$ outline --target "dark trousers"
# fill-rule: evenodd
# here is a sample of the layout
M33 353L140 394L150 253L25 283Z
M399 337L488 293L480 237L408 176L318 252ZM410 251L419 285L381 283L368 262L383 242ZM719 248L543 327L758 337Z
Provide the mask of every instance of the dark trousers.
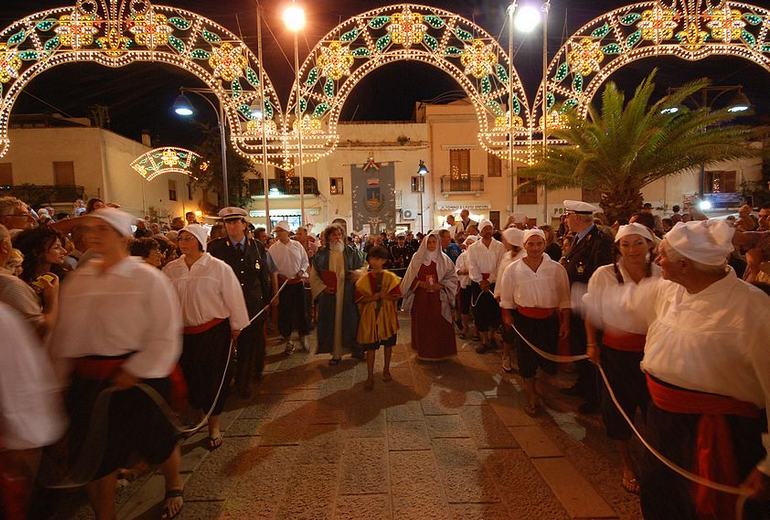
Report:
M191 407L207 413L212 406L221 384L222 389L214 407L213 415L218 415L222 412L227 395L227 389L229 385L229 374L222 385L222 376L228 367L227 361L230 348L230 327L228 319L218 325L200 334L184 335L183 340L183 351L180 359L180 363L188 386L188 396Z
M576 363L578 375L576 386L586 403L593 404L599 404L599 397L600 381L598 371L595 365L588 360L581 360ZM570 347L573 355L585 354L587 349L586 344L587 342L584 322L580 317L573 314L570 320Z
M309 334L310 328L307 317L307 302L304 285L301 282L296 284L287 284L281 292L279 296L279 308L278 325L280 333L287 340L295 329L302 337Z
M253 381L261 379L264 368L265 358L265 320L261 315L240 333L237 344L237 362L235 372L235 381L236 387L240 390L246 389Z
M633 420L637 409L641 411L643 419L646 413L650 397L648 392L644 373L640 370L640 363L643 357L643 352L620 351L604 346L601 351L601 362L613 391L626 414ZM601 403L602 415L608 437L612 439L624 441L630 439L632 435L631 429L614 404L605 385L602 385Z
M479 332L485 332L494 330L500 325L500 310L499 305L493 296L494 284L491 284L488 291L483 291L479 283L472 281L471 288L471 298L473 316L476 327Z
M555 313L549 317L541 319L530 318L521 314L517 311L512 311L514 323L519 332L530 342L551 355L556 353L558 343L559 319ZM517 338L516 345L520 375L526 379L534 378L538 367L547 373L556 374L556 363L543 358L521 339Z
M646 466L641 479L641 506L645 520L697 520L692 491L694 485L664 466L648 452ZM702 415L694 414L678 414L665 411L650 403L647 412L647 432L650 443L667 458L679 466L689 470L693 465L694 449L696 445L698 422ZM735 416L727 416L739 475L741 480L745 479L755 466L764 456L761 440L761 432L767 428L762 419L754 419ZM768 518L768 506L750 502L746 504L744 519L755 519Z

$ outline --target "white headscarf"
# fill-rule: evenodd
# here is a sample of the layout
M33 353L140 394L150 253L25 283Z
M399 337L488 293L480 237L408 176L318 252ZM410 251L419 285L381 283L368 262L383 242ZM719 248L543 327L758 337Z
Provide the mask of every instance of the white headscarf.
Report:
M641 236L649 241L654 242L654 239L652 234L647 227L641 224L637 223L632 223L620 226L617 233L615 237L615 242L617 242L626 236L635 234Z
M532 236L540 236L545 242L545 235L543 231L539 229L535 228L526 230L523 234L522 245L526 243Z
M728 256L733 250L732 240L735 229L723 220L714 220L679 222L665 235L666 242L678 253L687 258L705 265L718 266L725 264Z
M403 301L403 310L410 311L414 297L414 293L411 288L413 283L417 278L422 265L428 265L432 262L436 262L437 282L441 284L442 316L451 323L451 307L454 303L454 298L457 290L458 280L454 263L441 249L441 240L436 231L424 237L417 252L413 256L401 283L401 291L404 296ZM433 236L437 239L437 246L435 251L429 251L427 247L428 238Z

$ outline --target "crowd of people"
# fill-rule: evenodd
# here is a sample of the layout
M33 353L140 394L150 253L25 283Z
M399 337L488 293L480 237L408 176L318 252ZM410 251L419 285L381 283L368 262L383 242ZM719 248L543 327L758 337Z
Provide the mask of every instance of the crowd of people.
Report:
M420 362L440 362L457 355L459 338L475 342L477 355L501 355L501 370L521 377L525 412L536 417L543 410L542 385L549 383L560 362L578 355L575 384L561 391L583 398L577 413L601 413L608 437L620 443L623 488L639 494L645 518L729 518L736 498L689 484L652 457L641 466L631 459L631 428L622 413L643 422L651 444L676 464L710 480L736 486L743 484L750 499L746 514L760 519L770 495L770 443L765 412L770 398L770 299L770 207L761 208L757 217L747 205L735 219L709 219L695 210L659 218L647 203L628 221L607 222L598 208L582 201L564 201L565 214L556 230L516 214L503 225L473 220L467 210L448 217L443 228L421 234L385 232L368 236L348 232L344 225L333 223L319 233L281 221L270 230L252 227L243 208L225 207L212 227L201 225L193 212L165 224L137 218L99 199L76 203L71 213L57 213L51 208L31 208L21 200L4 196L0 200L0 332L3 336L0 378L0 506L5 518L26 518L38 473L50 473L51 458L65 463L70 480L84 484L97 519L114 519L116 479L141 463L159 466L166 480L163 518L177 517L183 506L179 423L207 425L209 450L223 445L219 416L230 393L249 400L263 377L268 329L275 329L287 357L299 350L328 356L333 367L346 355L367 361L366 391L375 387L375 355L383 347L383 383L391 381L389 366L393 347L399 342L399 308L411 318L409 345ZM600 366L614 394L601 381Z

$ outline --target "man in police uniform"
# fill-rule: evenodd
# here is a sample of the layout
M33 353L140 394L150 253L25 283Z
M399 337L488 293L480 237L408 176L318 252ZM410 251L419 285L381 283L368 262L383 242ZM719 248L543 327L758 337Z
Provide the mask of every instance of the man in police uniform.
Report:
M571 287L573 309L579 309L573 302L582 302L582 297L585 293L589 279L599 267L612 263L614 259L614 247L612 237L599 230L593 221L593 214L602 210L583 201L565 200L564 205L567 216L566 222L570 232L575 234L570 251L563 260L563 264L567 271ZM585 401L579 409L581 413L596 413L599 408L599 387L598 374L594 365L586 360L578 362L578 380L573 387L563 390L565 394L582 396ZM584 354L586 350L586 335L584 322L580 312L573 312L571 316L570 333L570 344L573 354Z
M241 208L227 207L218 212L223 221L228 236L211 241L207 247L209 254L226 262L233 270L241 285L250 319L265 306L269 292L269 277L266 250L261 242L247 236L247 212ZM245 399L251 396L250 383L261 378L265 359L265 345L264 318L260 317L252 322L241 334L238 339L238 357L235 375L236 388L240 396Z

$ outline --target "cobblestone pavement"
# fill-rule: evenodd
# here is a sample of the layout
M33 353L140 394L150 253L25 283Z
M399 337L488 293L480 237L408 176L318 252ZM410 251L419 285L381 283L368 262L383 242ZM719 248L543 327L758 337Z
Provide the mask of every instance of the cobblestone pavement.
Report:
M546 412L533 419L523 413L517 376L502 374L499 353L476 355L473 342L460 342L456 360L435 364L416 361L407 343L394 348L391 383L384 383L378 378L374 391L365 392L366 364L346 359L338 367L328 367L327 357L305 354L283 355L278 344L270 347L266 378L253 400L246 402L232 398L223 417L225 440L221 448L209 454L199 433L183 445L183 470L186 481L184 519L484 519L641 518L637 498L620 489L619 453L604 435L599 416L584 417L574 413L579 402L558 393L558 387L570 385L572 375L562 374L545 386ZM121 490L119 518L158 519L163 492L163 477L154 473ZM78 506L59 508L58 518L89 518L91 514L81 501L71 498ZM409 341L408 323L402 320L401 339ZM382 353L378 353L377 371L381 371Z

